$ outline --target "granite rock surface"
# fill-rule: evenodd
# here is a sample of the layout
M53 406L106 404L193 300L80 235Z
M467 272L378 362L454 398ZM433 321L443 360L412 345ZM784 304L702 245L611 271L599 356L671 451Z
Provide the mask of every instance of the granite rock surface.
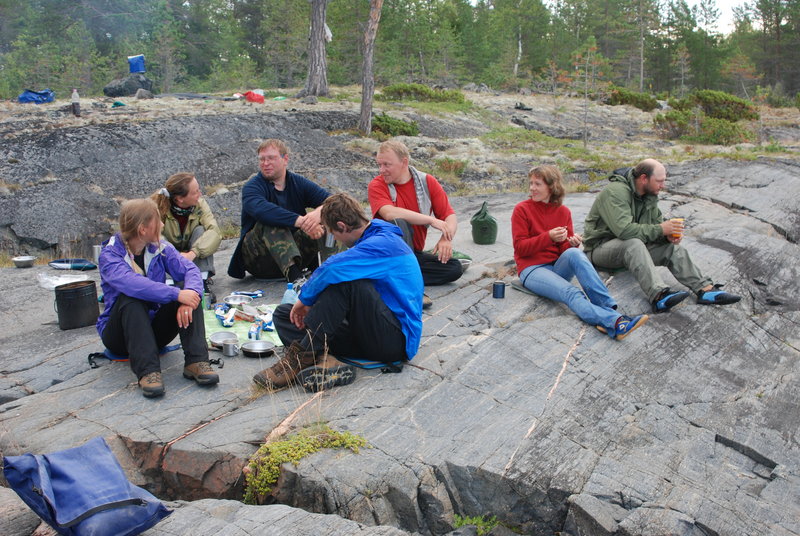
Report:
M799 363L797 238L800 227L793 211L800 203L796 163L778 160L743 162L715 160L669 166L672 179L660 203L665 215L686 217L686 246L700 269L744 299L726 307L700 306L691 297L668 314L657 315L621 343L582 323L566 307L507 287L505 300L492 299L493 281L514 282L510 215L522 192L453 199L461 224L455 248L473 256L474 262L457 283L427 289L435 304L424 315L424 336L418 356L399 375L362 370L352 385L313 395L296 388L266 394L253 389L250 377L275 359L225 358L220 385L204 390L181 377L181 352L162 357L167 396L144 400L126 363L107 363L90 370L85 357L101 348L93 326L60 332L51 292L37 286L36 274L61 275L47 268L2 269L0 332L0 449L3 454L42 453L73 446L99 435L106 437L132 481L164 499L191 501L147 534L180 534L183 510L217 530L246 534L245 525L299 517L309 533L398 534L447 534L454 530L454 516L490 515L525 534L698 535L800 535ZM371 446L357 453L327 449L284 468L273 495L281 507L246 507L228 500L242 498L242 469L259 444L276 429L294 430L318 421L364 436ZM649 304L629 272L603 274L624 315L649 312ZM471 243L468 220L485 199L499 224L498 242L487 247ZM215 293L263 288L267 304L278 301L283 285L217 276ZM566 197L579 232L595 192ZM235 243L224 241L217 264L224 267ZM664 268L667 282L679 287Z

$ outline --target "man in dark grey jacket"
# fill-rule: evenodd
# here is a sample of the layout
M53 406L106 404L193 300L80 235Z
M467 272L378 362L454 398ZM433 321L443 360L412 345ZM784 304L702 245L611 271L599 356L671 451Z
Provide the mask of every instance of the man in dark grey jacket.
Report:
M303 268L316 268L320 246L320 240L324 233L320 221L320 206L331 193L301 175L287 171L289 153L284 141L269 138L260 144L257 151L260 172L252 176L242 189L241 237L229 264L228 273L232 278L243 279L246 271L259 278L273 278L284 277L291 282L301 277ZM307 213L308 208L314 209Z

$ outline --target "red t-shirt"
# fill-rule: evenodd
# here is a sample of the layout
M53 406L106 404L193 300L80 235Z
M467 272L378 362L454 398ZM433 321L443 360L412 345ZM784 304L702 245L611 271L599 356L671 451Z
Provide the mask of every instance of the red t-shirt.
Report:
M395 184L396 192L396 202L392 202L389 189L383 177L379 175L372 180L368 187L368 197L373 217L378 217L379 210L384 206L389 205L407 209L420 213L413 179L408 181L404 184ZM433 216L443 221L450 215L455 213L449 202L448 197L439 183L432 175L427 174L426 178L431 201ZM427 226L411 225L414 232L413 241L414 250L419 251L424 250L427 233Z
M529 266L550 263L556 261L561 254L571 246L567 240L557 244L553 243L549 236L549 231L556 227L567 227L569 237L574 234L570 210L566 206L533 201L529 199L516 205L512 214L512 232L515 262L519 273Z

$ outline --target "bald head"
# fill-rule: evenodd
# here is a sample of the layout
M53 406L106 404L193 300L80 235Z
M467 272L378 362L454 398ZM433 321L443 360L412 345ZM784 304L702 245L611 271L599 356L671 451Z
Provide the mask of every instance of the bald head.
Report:
M666 171L665 166L655 159L645 159L635 166L633 170L634 183L637 192L640 196L647 195L656 195L664 188L666 180Z

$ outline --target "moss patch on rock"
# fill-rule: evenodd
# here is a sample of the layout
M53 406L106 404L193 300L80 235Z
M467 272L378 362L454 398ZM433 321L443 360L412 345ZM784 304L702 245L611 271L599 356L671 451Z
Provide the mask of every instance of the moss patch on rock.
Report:
M338 432L325 425L317 425L305 429L282 440L262 445L252 457L244 470L245 476L245 490L243 500L246 504L263 504L277 482L279 477L282 464L289 462L297 466L302 458L326 448L349 449L357 454L360 448L367 446L367 440L349 432Z

